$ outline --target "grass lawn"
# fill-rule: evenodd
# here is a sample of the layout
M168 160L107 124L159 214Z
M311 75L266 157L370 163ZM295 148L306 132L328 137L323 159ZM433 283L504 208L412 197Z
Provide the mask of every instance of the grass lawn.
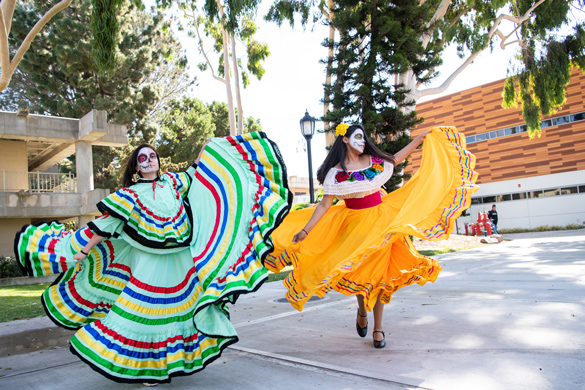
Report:
M10 321L14 320L32 318L45 315L41 302L41 298L42 293L51 283L44 284L9 286L0 287L0 322Z
M271 272L268 273L268 279L266 279L266 283L275 282L276 282L280 280L284 280L292 270L292 267L286 267L283 271L277 274L275 274Z
M422 250L418 251L421 255L425 256L430 257L440 254L456 252L460 250L457 249L447 248L440 248L442 249L428 250Z
M40 297L42 293L51 283L40 284L16 286L8 286L0 287L0 322L5 322L14 320L31 318L46 315L42 306ZM287 277L291 271L293 267L288 267L279 273L269 273L267 282L271 282L280 281ZM438 249L436 250L421 250L419 253L425 256L433 256L438 254L454 252L458 250L452 249Z

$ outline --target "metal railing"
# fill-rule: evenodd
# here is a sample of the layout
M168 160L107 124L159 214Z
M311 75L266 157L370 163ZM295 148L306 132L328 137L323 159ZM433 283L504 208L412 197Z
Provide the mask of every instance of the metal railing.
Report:
M44 173L39 171L31 172L23 172L7 171L3 169L0 172L0 183L3 192L14 192L25 191L35 193L42 193L46 192L59 193L73 193L77 192L77 180L74 174L70 173Z

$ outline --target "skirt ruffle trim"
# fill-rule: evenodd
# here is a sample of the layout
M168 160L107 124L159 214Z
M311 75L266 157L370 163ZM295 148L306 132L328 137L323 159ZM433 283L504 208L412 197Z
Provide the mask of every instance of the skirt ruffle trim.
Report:
M71 352L76 355L95 371L118 383L169 383L173 377L191 375L202 370L208 365L220 357L225 349L239 340L237 336L226 338L216 339L197 333L186 335L181 334L165 339L158 337L151 342L139 341L132 340L125 336L118 337L115 332L102 325L96 327L94 322L89 327L81 329L74 335L70 348Z
M371 311L379 295L382 302L386 304L390 302L392 294L401 288L414 284L423 285L429 282L434 282L442 268L437 260L419 254L409 240L403 237L400 241L393 241L392 245L406 245L415 259L412 266L408 269L403 269L397 276L386 279L381 279L373 284L372 278L367 276L353 277L347 277L347 275L359 269L361 262L365 255L347 261L330 271L327 277L313 288L308 290L301 287L294 270L284 279L283 283L288 290L286 294L287 300L298 310L302 310L304 305L313 294L322 297L330 291L334 290L346 295L355 295L359 294L363 296L366 310ZM291 265L296 269L298 260L294 254L290 255ZM373 253L388 243L384 243L377 248L371 248Z
M450 162L455 174L453 185L447 195L443 197L442 203L436 208L434 212L428 215L424 222L420 223L412 227L416 230L412 234L424 239L434 241L447 239L453 231L455 227L454 221L460 216L462 212L471 206L471 195L480 189L475 183L478 177L477 172L474 171L476 160L475 156L470 152L466 150L466 144L464 136L458 132L454 126L442 126L440 127L433 127L434 136L440 136L448 146L446 150L448 154Z

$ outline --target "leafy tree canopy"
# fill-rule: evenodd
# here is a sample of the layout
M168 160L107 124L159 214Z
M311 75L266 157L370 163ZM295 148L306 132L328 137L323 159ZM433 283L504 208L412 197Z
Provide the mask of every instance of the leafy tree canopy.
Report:
M585 26L582 22L574 25L570 34L550 33L550 31L567 23L567 16L572 6L571 2L558 1L544 4L534 19L522 26L521 34L535 39L526 40L526 44L519 50L518 61L510 73L514 74L506 79L503 95L504 101L502 106L506 108L521 106L523 115L528 127L529 137L540 136L542 116L553 115L563 107L566 101L566 89L571 79L571 69L575 66L585 72Z
M187 75L187 62L177 41L166 27L161 14L149 14L124 1L118 13L120 23L117 38L118 50L115 69L105 75L97 71L91 57L93 44L91 26L92 0L79 0L55 16L51 23L39 33L14 75L13 82L0 96L0 108L13 111L20 106L27 106L32 113L79 118L92 109L108 111L109 122L128 125L129 147L124 149L94 147L94 169L96 186L116 188L116 171L128 148L143 142L153 142L157 134L156 120L165 102L182 95L193 82ZM48 6L42 0L32 0L16 8L11 39L19 42Z
M511 63L504 93L504 107L511 107L520 104L531 135L539 134L541 116L552 114L564 104L571 67L576 66L585 71L584 0L428 0L416 2L391 2L391 6L411 9L407 12L393 12L388 19L388 28L392 24L405 25L409 23L400 18L411 18L410 11L421 16L427 29L406 29L400 32L406 41L412 41L411 35L420 42L424 51L422 55L436 65L429 68L419 67L420 62L410 62L409 57L404 57L403 71L387 79L388 84L403 85L407 93L407 99L414 102L423 97L444 92L461 72L468 67L481 52L515 45L518 49L517 56ZM377 6L380 1L372 1L362 4L330 0L275 0L266 18L279 24L285 21L294 24L295 16L299 15L303 26L311 21L326 23L335 27L340 37L336 44L341 44L346 29L343 14L338 19L336 14L357 11L353 17L363 19L359 10L369 6ZM427 87L429 81L437 76L436 67L441 63L443 52L454 45L463 62L439 87ZM414 104L401 109L414 110ZM325 87L325 101L330 92ZM326 40L326 45L334 44L330 40ZM415 11L418 6L421 10Z
M227 104L215 101L209 104L205 104L198 99L185 96L178 100L172 100L164 109L164 113L160 119L160 130L159 137L155 140L155 145L161 158L162 168L166 170L175 171L183 170L190 165L207 139L213 137L228 136L230 132ZM262 131L259 120L249 117L245 119L244 132Z
M343 122L362 122L366 132L378 141L380 148L393 154L408 143L409 136L403 136L404 132L418 123L415 112L405 109L415 103L408 98L406 86L394 83L394 76L413 68L417 70L417 76L436 65L438 59L426 53L418 37L427 30L425 21L430 11L428 7L421 7L409 0L396 1L378 0L374 3L366 3L355 0L336 0L334 23L340 32L339 41L335 43L335 53L329 72L335 77L332 85L326 89L325 101L331 103L333 107L324 118L336 124ZM401 182L401 166L399 166L391 185Z

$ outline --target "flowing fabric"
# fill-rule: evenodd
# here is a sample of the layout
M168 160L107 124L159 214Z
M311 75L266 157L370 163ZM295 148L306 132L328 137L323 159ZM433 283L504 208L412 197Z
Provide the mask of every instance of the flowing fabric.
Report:
M297 310L302 310L304 304L313 294L322 297L332 289L348 295L363 294L366 310L372 310L379 295L382 303L389 303L394 292L401 288L415 283L422 285L428 281L435 282L441 267L436 260L419 254L414 247L409 236L430 240L446 240L454 228L454 221L470 204L470 196L479 189L476 185L475 157L465 149L465 137L453 127L435 128L425 137L421 166L417 172L402 188L382 197L382 203L372 207L353 209L341 204L332 206L302 242L292 245L292 237L305 226L313 212L312 208L291 212L272 236L276 250L266 259L265 266L274 272L279 272L288 265L293 265L293 270L284 281L287 291L287 299Z
M262 262L273 247L270 234L288 212L293 197L286 185L286 171L277 147L262 133L251 133L242 136L214 139L207 145L197 167L180 174L165 173L160 180L140 183L112 194L97 205L104 214L86 227L72 233L66 232L63 224L55 223L24 227L15 239L15 251L20 263L30 276L62 273L56 282L43 293L42 300L49 317L60 326L77 330L71 341L71 350L98 372L118 382L169 382L172 376L192 374L219 357L223 349L239 339L229 319L228 303L234 303L239 295L257 290L268 276ZM107 238L92 249L86 259L77 265L72 256L81 250L95 233Z

